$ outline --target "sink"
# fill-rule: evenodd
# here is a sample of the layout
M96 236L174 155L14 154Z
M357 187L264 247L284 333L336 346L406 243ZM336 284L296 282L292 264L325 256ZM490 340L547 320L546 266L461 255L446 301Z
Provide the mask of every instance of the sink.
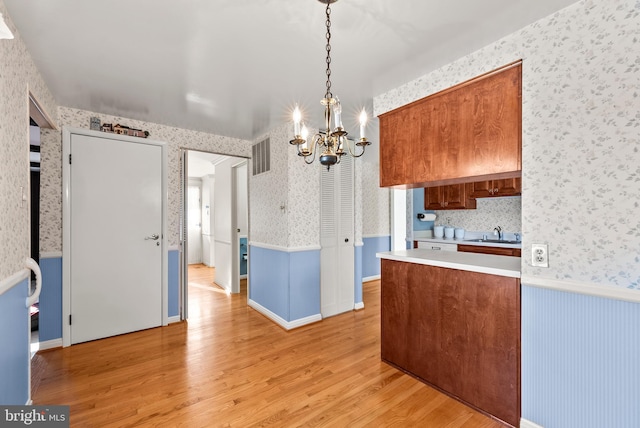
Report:
M488 239L487 239L473 239L469 240L465 240L465 242L471 242L486 243L507 244L521 244L521 241L511 240Z

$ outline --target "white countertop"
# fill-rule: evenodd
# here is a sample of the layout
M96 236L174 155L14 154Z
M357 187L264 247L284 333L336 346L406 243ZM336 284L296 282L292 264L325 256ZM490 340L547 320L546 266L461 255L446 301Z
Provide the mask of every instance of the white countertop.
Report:
M428 249L411 249L376 253L378 258L433 266L502 276L520 278L521 261L520 257L505 256L460 252L435 251ZM440 240L443 242L449 242L453 240Z
M500 243L476 242L468 241L464 240L470 238L460 239L443 239L423 237L414 237L412 240L422 242L431 242L443 244L458 244L478 246L485 246L507 248L521 248L522 244L520 243L516 244Z

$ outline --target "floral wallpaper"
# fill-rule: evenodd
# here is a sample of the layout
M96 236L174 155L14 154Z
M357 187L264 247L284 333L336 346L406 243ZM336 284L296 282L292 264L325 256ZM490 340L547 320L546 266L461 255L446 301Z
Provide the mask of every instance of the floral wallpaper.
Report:
M180 179L180 148L195 149L233 156L251 158L251 143L248 141L135 120L64 107L58 107L59 126L89 129L90 117L99 117L102 123L116 123L148 131L150 139L168 142L168 242L171 247L179 244ZM62 251L61 224L62 185L60 177L61 166L60 161L62 149L61 132L51 136L45 135L43 145L47 143L46 157L43 153L42 165L42 173L49 181L41 180L41 206L45 214L41 220L41 251L46 252Z
M583 0L437 70L374 98L374 112L378 115L519 59L523 59L523 145L522 152L523 174L522 221L523 242L522 275L640 289L640 222L640 207L636 201L640 190L640 118L638 99L640 88L640 62L638 54L638 40L640 36L640 2L636 0ZM549 268L531 267L528 255L532 243L547 243L549 247Z
M250 242L266 244L282 247L288 247L288 191L288 150L290 146L287 137L288 126L283 125L256 139L253 143L257 143L267 138L270 138L270 171L255 175L250 175L249 195L250 223Z
M2 0L0 0L0 11L7 25L14 35L14 39L0 39L0 162L2 166L0 172L0 279L4 279L24 268L24 260L30 256L29 227L30 227L28 198L29 192L29 92L31 92L45 111L55 123L56 119L55 101L34 64ZM23 203L23 192L27 197L27 201Z

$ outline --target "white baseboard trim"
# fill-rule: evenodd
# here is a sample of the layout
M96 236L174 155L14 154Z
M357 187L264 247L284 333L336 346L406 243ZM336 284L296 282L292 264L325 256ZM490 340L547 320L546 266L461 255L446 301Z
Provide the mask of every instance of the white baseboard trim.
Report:
M390 234L363 234L362 237L363 239L372 238L387 238L391 236Z
M57 339L49 340L47 341L43 341L39 342L39 350L44 350L56 348L64 346L63 345L62 337Z
M381 275L373 275L375 276L363 277L362 280L363 283L371 281L379 280L381 279Z
M322 320L321 314L318 314L303 318L292 321L287 321L278 315L269 310L253 300L249 299L248 305L265 316L273 321L285 329L285 330L289 330Z
M588 295L592 296L625 301L636 303L640 303L640 290L635 290L612 286L586 282L582 282L566 280L561 280L525 275L521 277L521 285L528 286L551 289L561 291Z
M63 255L62 251L54 251L50 252L40 252L40 256L39 254L40 259L57 258L61 258L64 256Z
M521 418L520 423L520 428L545 428L540 425L534 423L523 418Z
M354 310L357 310L364 309L364 302L359 302L354 305Z
M181 315L178 315L174 316L168 317L167 322L169 324L176 323L181 321L180 316Z
M30 398L26 403L25 405L29 406L33 405L33 402Z

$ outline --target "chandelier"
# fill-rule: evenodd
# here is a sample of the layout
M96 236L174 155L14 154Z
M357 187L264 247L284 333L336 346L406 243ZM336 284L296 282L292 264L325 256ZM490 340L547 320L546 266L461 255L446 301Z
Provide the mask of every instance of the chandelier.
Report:
M331 36L330 4L338 0L317 0L326 5L326 74L327 78L326 85L326 92L321 102L324 107L325 129L315 134L309 139L309 132L302 119L302 115L297 104L293 112L294 132L294 139L290 140L290 144L295 145L299 156L304 158L305 163L309 164L314 163L317 151L321 151L319 159L321 164L327 166L328 171L332 165L339 163L341 158L345 153L345 146L350 156L355 158L363 156L366 146L372 144L365 138L365 131L367 119L367 114L364 107L359 117L360 127L360 139L355 143L347 138L348 133L344 129L342 123L342 107L338 98L333 96L331 89L331 46L330 42ZM356 155L357 147L363 148L360 153ZM331 129L332 116L335 128Z

